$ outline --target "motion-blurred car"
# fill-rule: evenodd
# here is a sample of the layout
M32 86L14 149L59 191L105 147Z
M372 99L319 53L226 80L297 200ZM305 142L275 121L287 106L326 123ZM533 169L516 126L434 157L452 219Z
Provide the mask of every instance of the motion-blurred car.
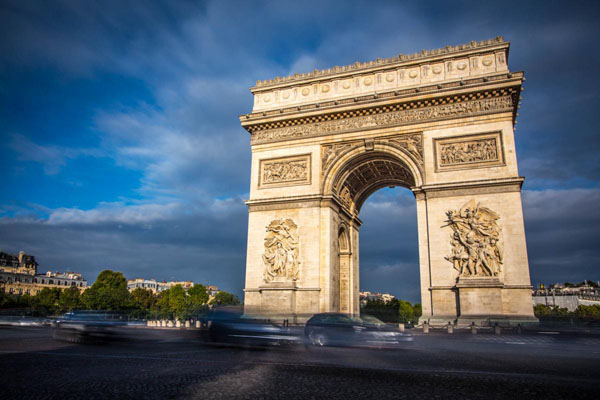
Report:
M54 339L67 341L77 343L90 343L110 341L116 339L119 335L119 328L127 325L127 320L125 316L120 313L100 311L85 311L80 310L67 313L60 317L52 323L52 335Z
M384 348L391 348L399 346L401 343L410 342L414 339L411 334L400 332L398 328L388 325L376 318L371 316L366 316L356 317L341 313L321 313L315 315L308 320L305 326L304 333L307 344L320 347L329 346L367 347Z
M300 335L293 334L288 327L281 326L262 320L254 319L247 315L242 315L241 310L233 309L213 309L199 319L205 328L205 340L216 343L225 343L254 346L277 346L295 343L301 343L302 339Z

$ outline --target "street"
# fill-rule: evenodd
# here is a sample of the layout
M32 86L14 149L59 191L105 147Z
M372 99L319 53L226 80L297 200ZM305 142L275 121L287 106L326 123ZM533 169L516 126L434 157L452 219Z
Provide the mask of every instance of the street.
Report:
M554 334L493 335L489 334L416 334L413 342L400 349L388 350L349 348L306 349L302 346L268 349L210 345L203 343L195 330L124 328L124 339L113 343L80 345L52 340L50 327L0 327L0 397L12 399L57 399L80 398L92 399L237 398L300 398L304 399L317 398L351 399L360 398L453 398L470 399L521 398L534 399L597 398L600 390L600 338Z

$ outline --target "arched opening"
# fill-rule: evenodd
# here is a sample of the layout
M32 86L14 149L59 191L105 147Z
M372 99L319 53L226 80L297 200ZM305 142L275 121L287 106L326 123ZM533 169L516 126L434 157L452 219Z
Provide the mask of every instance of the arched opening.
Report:
M335 299L339 305L339 312L350 313L351 288L350 261L351 254L350 249L350 240L348 234L348 229L342 225L339 230L338 237L338 260L337 265L339 269L338 275L339 277L339 295L337 299Z
M388 302L390 298L383 295L391 294L397 299L406 300L413 304L421 303L416 204L413 193L403 188L394 188L386 187L375 192L365 201L361 209L360 217L363 223L360 229L360 269L359 274L360 292L370 292L371 296L362 298L361 305L366 306L366 298Z
M339 295L334 295L339 303L334 302L333 308L345 313L355 314L360 313L359 290L368 288L372 291L391 293L396 296L400 295L413 303L418 301L419 285L416 203L414 195L409 190L414 189L421 183L420 170L413 160L397 149L376 145L374 151L360 151L349 155L339 162L333 176L329 176L329 185L323 189L331 189L331 195L338 200L340 207L339 218L340 222L336 246L338 255L333 273L340 280L332 285L339 290ZM359 229L364 220L368 220L364 227L367 248L363 245L359 246ZM364 273L359 268L359 263L364 263ZM365 277L366 286L361 283L361 276ZM359 257L359 250L366 252ZM365 211L361 212L366 205Z

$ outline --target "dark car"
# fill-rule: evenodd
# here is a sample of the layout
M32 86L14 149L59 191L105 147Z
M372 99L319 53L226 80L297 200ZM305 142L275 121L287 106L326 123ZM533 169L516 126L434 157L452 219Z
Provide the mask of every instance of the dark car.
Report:
M78 343L83 343L102 342L116 339L119 335L119 328L127 325L127 320L126 316L120 313L107 311L87 311L80 310L67 313L60 317L52 323L53 330L52 333L54 339Z
M277 325L263 320L255 319L248 315L243 315L240 310L220 309L214 309L209 312L200 318L202 324L205 328L205 340L217 343L228 343L255 346L276 346L297 343L303 341L301 337L292 333L289 328Z
M398 328L388 325L374 317L368 316L356 317L341 313L322 313L316 314L307 321L304 332L306 342L310 345L315 346L351 346L384 348L395 347L402 343L412 341L413 338L411 334L400 332Z

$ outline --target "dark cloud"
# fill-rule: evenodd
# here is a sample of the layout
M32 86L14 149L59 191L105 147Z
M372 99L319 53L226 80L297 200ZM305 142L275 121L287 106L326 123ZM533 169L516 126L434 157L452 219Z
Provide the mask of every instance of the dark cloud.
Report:
M4 1L0 8L0 129L3 133L1 167L21 193L52 179L74 182L92 201L92 208L61 203L60 193L48 193L19 203L7 189L0 199L0 246L9 251L25 250L37 256L44 266L80 270L91 280L104 267L121 269L129 276L188 279L217 284L241 294L244 276L247 212L241 200L248 194L250 157L249 138L236 117L251 110L253 99L248 89L256 80L434 48L504 35L511 43L510 69L525 71L527 79L516 134L520 173L526 177L524 207L532 281L597 279L598 195L599 159L596 133L599 122L598 53L594 51L599 31L597 2L440 2L436 4L378 1L307 2L300 8L295 3L278 1L252 2L187 1L169 2L110 1L106 2L59 1L49 2ZM415 204L410 191L379 191L366 202L361 213L361 286L365 289L386 291L418 301L418 264ZM117 182L117 175L89 181L70 173L81 156L110 161L113 169L103 168L100 173L125 175L125 171L137 172L118 200L106 198L106 188L91 188L93 182ZM38 165L43 173L31 174L31 164Z

